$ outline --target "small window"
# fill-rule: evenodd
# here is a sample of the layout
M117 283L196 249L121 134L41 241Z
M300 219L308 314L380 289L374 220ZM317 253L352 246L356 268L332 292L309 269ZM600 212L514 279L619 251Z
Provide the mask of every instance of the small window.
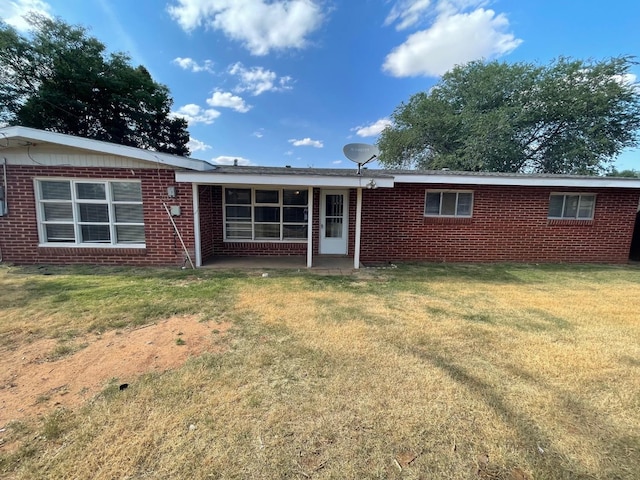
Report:
M430 217L472 217L473 192L451 191L427 191L426 195L424 215Z
M591 194L554 194L550 195L549 205L548 218L553 219L570 219L589 220L593 219L595 204L595 195Z

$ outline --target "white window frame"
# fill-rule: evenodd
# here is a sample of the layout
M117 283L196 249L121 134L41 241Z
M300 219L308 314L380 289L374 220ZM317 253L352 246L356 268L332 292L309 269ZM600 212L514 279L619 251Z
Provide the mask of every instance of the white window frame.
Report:
M307 243L308 239L310 226L309 217L309 197L306 205L288 205L284 204L284 190L299 190L308 194L308 188L289 186L284 187L266 186L253 187L244 185L230 186L223 187L222 195L223 211L223 241L235 243L242 242L269 243ZM234 222L240 224L245 224L251 227L251 238L228 238L227 229L227 223L235 223L232 221L227 222L227 206L234 206L249 207L251 214L251 222ZM280 210L280 218L279 222L260 222L255 219L255 207L278 207ZM226 190L251 190L251 202L248 204L227 204L226 197L227 199ZM256 225L266 225L264 224L279 225L280 234L278 238L256 238ZM284 220L284 209L288 207L306 209L306 222L289 222ZM307 227L307 236L304 238L284 238L284 225L298 225ZM278 191L278 203L258 203L256 200L256 191Z
M114 179L71 178L59 177L39 177L34 179L34 188L36 203L37 220L40 246L55 247L104 248L146 248L146 242L133 243L127 242L117 243L117 236L116 227L123 225L144 227L144 222L117 222L115 216L116 205L143 205L142 195L140 201L117 201L113 200L112 184L117 183L135 183L141 185L141 180ZM81 222L79 209L81 204L106 204L108 212L108 222ZM71 191L71 199L42 199L41 182L53 182L68 183ZM46 221L44 209L47 203L68 203L72 205L72 221ZM86 224L97 225L109 225L110 242L88 242L82 241L81 227ZM48 242L46 228L47 224L54 224L73 225L74 233L74 241ZM76 184L99 184L105 186L105 199L84 199L78 198Z
M547 218L550 220L567 220L590 221L594 219L597 197L596 193L580 192L552 192L549 197L548 212ZM576 216L564 216L565 208L568 195L569 196L578 196L579 198L576 210ZM593 203L589 217L577 217L580 210L580 206L583 197L593 197ZM555 196L556 197L563 196L562 212L562 216L551 216L550 208L551 206L551 198Z
M424 217L431 218L472 218L474 205L474 191L470 190L454 190L446 189L444 190L426 190L423 205L423 211ZM456 202L454 215L450 215L442 214L442 204L443 206L442 198L445 193L449 194L456 193ZM429 194L440 194L439 214L427 213L427 199ZM459 202L459 194L471 194L471 203L469 211L469 214L458 214Z

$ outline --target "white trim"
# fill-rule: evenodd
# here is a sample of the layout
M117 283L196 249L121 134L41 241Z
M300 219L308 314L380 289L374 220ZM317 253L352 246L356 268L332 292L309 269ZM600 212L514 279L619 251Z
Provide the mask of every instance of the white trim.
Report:
M70 135L19 126L0 128L0 141L19 140L26 142L24 146L35 145L39 142L59 145L101 153L137 159L157 164L200 171L207 171L216 168L211 164L205 161L143 149Z
M438 174L430 175L410 175L396 174L394 178L396 183L448 184L465 185L487 185L510 186L549 186L556 187L629 188L640 189L640 179L625 179L606 177L586 177L582 178L568 177L554 177L500 176L452 174L442 175Z
M313 210L314 206L313 191L313 187L308 187L308 218L309 226L308 224L307 247L307 268L311 268L313 263Z
M140 179L112 179L79 178L73 179L61 177L38 177L32 178L36 205L36 217L39 240L38 238L38 247L75 248L138 248L146 248L146 232L144 243L117 243L117 225L124 225L141 226L145 233L144 211L142 222L136 223L125 223L116 221L115 206L121 204L139 205L144 209L144 201L141 189L140 201L116 201L112 199L113 189L112 183L137 183L142 189L142 183ZM108 222L82 222L79 217L78 204L107 205ZM81 237L81 227L85 224L108 225L110 242L82 242ZM63 203L71 205L73 218L71 222L67 221L45 221L45 210L44 206L48 203ZM69 200L59 199L42 199L41 182L69 183L71 197ZM74 234L74 241L52 242L47 241L46 225L56 223L73 226ZM105 199L78 199L76 185L81 183L105 185Z
M192 184L193 206L193 219L194 237L195 259L196 267L200 267L202 265L201 242L200 218L199 201L199 188L197 184Z
M355 234L354 257L354 269L359 269L360 259L360 251L361 233L362 201L362 188L358 188L357 191L356 219Z
M285 186L308 187L306 186L333 188L351 188L366 187L373 177L364 175L360 176L312 175L260 174L221 174L214 171L205 173L193 172L175 172L176 182L211 184L228 186L237 185L270 186ZM393 177L383 178L375 177L377 187L393 188L394 184Z

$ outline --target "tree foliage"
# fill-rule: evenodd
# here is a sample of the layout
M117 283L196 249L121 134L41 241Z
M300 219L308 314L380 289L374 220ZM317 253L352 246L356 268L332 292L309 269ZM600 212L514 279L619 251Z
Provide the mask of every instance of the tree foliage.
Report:
M380 162L390 168L452 169L471 171L597 174L607 171L614 159L624 148L637 146L640 123L640 104L638 86L630 81L629 70L633 63L630 57L620 57L601 61L584 61L561 58L544 67L529 63L473 62L457 67L445 74L432 90L413 95L408 102L397 107L392 116L393 125L384 130L378 142L381 151Z
M7 24L0 24L0 123L27 126L180 155L189 155L187 144L189 139L186 120L170 117L170 109L173 101L166 86L155 82L144 66L132 67L128 56L122 53L107 54L105 45L96 38L89 36L83 27L69 25L59 19L54 20L32 13L28 18L32 27L30 37L24 37Z

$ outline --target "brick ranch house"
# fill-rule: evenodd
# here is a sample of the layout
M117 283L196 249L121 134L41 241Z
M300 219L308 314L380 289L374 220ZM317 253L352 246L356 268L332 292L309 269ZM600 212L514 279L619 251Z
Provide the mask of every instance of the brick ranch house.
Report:
M578 176L477 173L441 171L410 171L327 169L232 166L212 166L209 162L24 127L0 128L0 248L3 262L30 264L188 265L190 261L197 267L219 257L296 255L305 258L309 268L318 256L330 255L352 257L356 269L362 262L383 261L486 262L581 262L624 263L637 254L640 232L634 233L640 198L640 179Z

